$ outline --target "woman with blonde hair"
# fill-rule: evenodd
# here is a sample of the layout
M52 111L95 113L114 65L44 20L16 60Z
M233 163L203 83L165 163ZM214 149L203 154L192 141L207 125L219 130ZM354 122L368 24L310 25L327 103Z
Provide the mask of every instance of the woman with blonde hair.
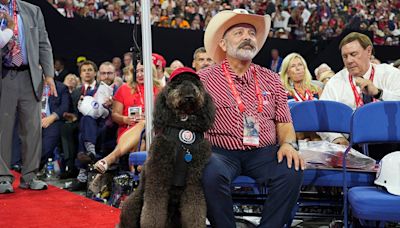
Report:
M98 161L95 165L95 169L101 173L107 172L108 166L116 162L118 158L131 151L136 149L141 139L141 133L145 127L144 112L145 105L144 88L144 66L140 63L138 63L136 69L136 77L129 78L128 81L119 88L114 97L112 117L113 121L119 124L118 135L118 143L115 149L108 155L104 158ZM155 65L152 66L153 86L154 97L157 94L160 88L160 84L157 79L156 69Z
M297 53L291 53L284 58L281 67L280 74L283 85L286 90L288 94L288 102L295 101L300 102L302 101L318 99L321 94L321 89L311 83L312 77L310 71L308 70L307 63L301 55Z
M304 59L300 54L296 53L291 53L284 58L282 64L280 74L283 85L287 92L288 96L288 102L300 102L310 100L314 100L319 98L321 94L321 89L311 83L311 74ZM320 140L319 136L315 133L296 133L297 140Z

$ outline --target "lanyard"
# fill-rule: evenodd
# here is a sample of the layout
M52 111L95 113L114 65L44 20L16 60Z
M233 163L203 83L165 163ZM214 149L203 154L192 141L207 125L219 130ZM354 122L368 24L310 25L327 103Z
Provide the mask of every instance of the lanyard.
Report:
M137 87L140 101L141 103L141 107L144 107L144 101L141 90L141 87L138 85Z
M227 68L225 63L223 63L222 66L224 73L225 77L233 95L238 105L239 110L242 114L245 110L245 105L244 105L234 84L231 76ZM258 112L261 113L263 109L263 100L261 94L261 92L256 74L255 68L253 67L251 67L255 84L255 89L256 95L258 99Z
M14 35L17 39L18 37L18 24L17 11L16 0L11 0L12 2L13 3L9 5L9 11L10 15L12 13L14 22L15 24L14 29L13 33L14 31Z
M294 98L296 101L300 101L313 100L313 96L311 92L309 92L311 91L307 89L305 92L306 95L304 97L302 94L298 93L296 89L294 89Z
M349 81L355 98L356 106L357 108L363 105L364 105L363 101L361 97L358 92L357 93L356 87L353 81L353 77L349 74ZM369 80L373 82L374 76L375 71L373 65L371 71L371 72Z

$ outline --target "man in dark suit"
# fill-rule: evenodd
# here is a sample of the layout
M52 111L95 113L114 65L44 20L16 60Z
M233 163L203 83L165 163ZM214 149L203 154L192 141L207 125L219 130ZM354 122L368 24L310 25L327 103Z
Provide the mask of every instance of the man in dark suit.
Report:
M53 157L53 152L60 140L60 133L64 118L63 119L63 114L69 111L71 101L71 97L67 87L63 83L56 81L56 86L58 94L58 97L53 96L49 96L48 103L49 108L48 113L44 113L42 120L42 129L43 127L42 138L43 146L42 151L41 166L43 166L49 157Z
M279 73L282 63L283 59L279 56L279 51L276 49L272 49L271 51L271 55L272 59L269 68L273 71L277 73Z
M79 139L77 159L76 164L79 169L79 174L74 182L68 188L71 190L81 190L86 187L87 177L86 167L88 163L93 163L98 159L104 157L108 153L115 147L117 126L112 121L109 115L110 111L109 109L112 105L112 99L106 99L102 105L107 111L100 117L96 117L89 115L85 115L79 114ZM95 89L85 94L87 96L92 96L96 93L100 83L104 83L107 85L113 87L115 93L116 88L112 85L115 77L115 68L111 62L105 62L100 65ZM85 69L84 64L81 69L81 77L83 81L87 74L83 71ZM108 152L109 147L112 149Z
M43 17L40 8L26 2L18 0L0 0L0 7L5 10L14 18L15 26L13 30L13 36L6 46L2 50L0 70L2 79L1 87L0 109L0 193L10 193L14 191L12 185L14 178L9 169L11 160L12 136L15 118L18 114L20 135L22 145L23 163L22 174L19 188L39 190L47 189L47 185L45 182L38 180L35 173L39 167L42 143L41 140L41 102L44 82L48 83L50 90L50 94L57 96L54 80L53 58L51 45L49 41ZM44 73L45 79L42 78Z
M64 155L64 159L66 167L66 172L59 177L62 179L76 177L75 159L77 155L78 145L79 124L82 116L79 112L78 108L78 104L82 97L86 95L93 95L98 85L96 81L96 74L98 70L97 66L93 61L84 60L79 66L79 74L83 85L77 87L72 93L71 96L72 103L71 107L70 112L64 113L64 117L66 121L61 130L61 134L62 148Z
M56 80L63 83L65 78L69 73L69 71L65 68L65 64L63 59L61 58L56 58L54 61L55 76L55 80Z

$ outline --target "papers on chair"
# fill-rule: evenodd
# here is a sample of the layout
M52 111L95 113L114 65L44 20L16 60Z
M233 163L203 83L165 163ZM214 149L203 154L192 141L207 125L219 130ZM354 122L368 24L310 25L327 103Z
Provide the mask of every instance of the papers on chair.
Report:
M109 86L103 82L101 82L99 86L95 95L94 96L95 99L98 103L103 104L109 99L112 97L113 89L113 87L111 86Z
M307 164L307 167L312 168L334 168L343 167L343 157L347 146L330 143L326 141L309 141L299 140L299 151L301 155ZM373 159L353 149L351 149L347 155L346 160L346 167L350 169L357 169L369 171L373 171L375 169L376 161Z

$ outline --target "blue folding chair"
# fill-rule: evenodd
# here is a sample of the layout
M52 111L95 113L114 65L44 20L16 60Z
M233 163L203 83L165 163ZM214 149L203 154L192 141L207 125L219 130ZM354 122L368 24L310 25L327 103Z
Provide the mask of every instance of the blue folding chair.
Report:
M325 132L346 133L350 133L350 124L353 111L350 107L342 103L331 101L315 100L313 101L298 102L296 105L292 106L290 110L295 131L298 132ZM306 169L304 172L304 176L303 185L307 185L333 187L343 187L343 173L341 169ZM364 172L352 171L346 173L347 186L361 186L372 185L375 177L374 172Z
M136 184L137 185L140 178L140 174L141 170L139 167L143 166L147 158L147 151L140 151L142 140L144 138L145 132L147 130L143 129L141 133L139 142L137 147L137 151L135 152L131 152L129 155L128 164L129 162L129 170L131 171L131 175L133 179L133 180Z
M387 221L400 222L400 196L395 196L390 194L383 190L376 187L353 187L347 193L347 182L346 184L347 174L345 158L352 145L357 144L386 143L396 143L400 142L400 102L389 101L387 102L378 102L365 105L356 110L351 121L351 138L350 145L343 159L343 169L344 183L343 187L344 195L344 203L345 227L348 227L347 202L348 197L352 210L353 216L361 220L383 221L383 223Z

